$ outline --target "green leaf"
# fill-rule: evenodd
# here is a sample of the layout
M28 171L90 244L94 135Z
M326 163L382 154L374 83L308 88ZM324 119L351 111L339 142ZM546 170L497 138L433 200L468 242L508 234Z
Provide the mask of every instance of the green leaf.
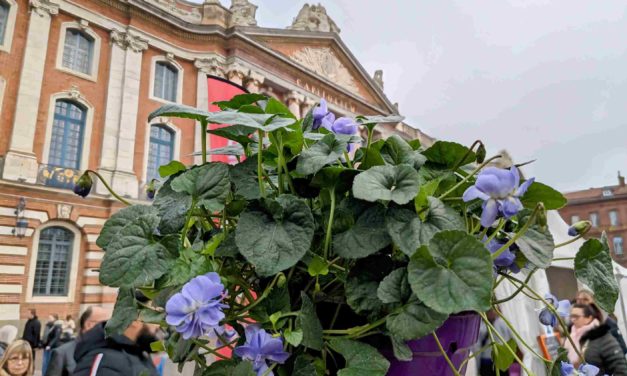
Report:
M381 150L381 155L385 162L392 165L407 164L414 167L416 169L420 168L426 161L426 157L416 151L414 151L410 145L398 135L394 134L386 140Z
M315 226L313 216L305 202L292 195L281 195L275 200L268 199L264 201L262 206L249 208L241 214L236 231L236 243L240 252L250 263L254 265L257 273L261 276L271 276L296 264L306 253L310 248Z
M348 143L361 143L363 140L359 135L354 135L334 134L335 138L340 141ZM322 139L330 133L306 133L302 135L306 139L311 140L318 141Z
M345 232L335 235L333 241L333 251L339 256L352 259L365 257L370 255L389 245L391 240L386 231L384 219L385 209L380 205L375 205L364 211L357 219L354 225Z
M248 144L256 142L249 136L255 132L255 128L248 127L240 125L233 125L214 129L208 129L207 132L239 143L240 144L245 147Z
M333 134L328 134L319 141L306 150L303 150L298 159L296 168L296 172L302 175L307 175L314 174L327 164L335 162L342 156L347 147L346 143L337 140Z
M580 248L575 258L575 274L578 280L590 287L594 294L596 303L607 312L613 312L615 308L619 292L617 282L614 276L612 265L612 260L608 249L603 243L596 239L588 239Z
M247 159L244 161L233 166L230 170L230 177L232 182L235 186L235 194L240 195L249 200L259 199L261 195L259 190L259 186L257 172L257 159L256 156Z
M517 347L516 341L514 339L510 339L507 343L512 351L509 350L505 344L499 343L494 343L492 351L492 358L495 366L502 371L506 371L511 366L515 359L514 357Z
M405 164L397 166L375 166L361 173L355 177L353 184L353 194L355 198L361 199L372 202L379 200L389 201L393 201L401 205L408 203L418 194L419 188L418 172L410 166Z
M317 172L311 182L311 186L317 187L333 189L336 194L343 193L349 190L352 186L353 181L356 175L361 172L358 170L335 166L329 166L323 168Z
M165 312L158 312L151 309L141 309L139 312L139 320L145 323L149 323L160 324L165 320Z
M457 211L447 206L435 197L428 197L429 210L424 222L419 217L416 212L405 208L395 207L391 207L387 212L385 216L386 227L389 235L402 252L409 256L413 255L417 248L428 243L434 235L443 230L461 230L465 229L465 223Z
M106 251L109 245L117 240L121 231L126 227L130 225L134 219L144 216L152 216L157 214L157 210L151 206L141 205L135 205L123 208L109 218L105 223L96 241L98 246Z
M490 308L493 278L492 261L490 253L480 241L462 231L454 231L446 230L434 235L428 246L422 245L411 258L408 267L408 280L415 295L429 307L443 313L454 313L469 310L484 312Z
M294 363L294 368L291 376L318 376L315 366L310 362L307 359L304 355L299 355L296 359Z
M294 119L281 117L274 114L255 113L228 111L210 113L207 118L210 123L219 124L225 124L240 125L253 128L267 132L271 132L277 129L288 127L294 123Z
M301 296L302 304L301 309L295 321L296 329L303 332L302 345L311 349L320 351L323 347L322 326L318 318L315 307L305 292L301 292Z
M165 352L166 350L165 346L163 342L164 341L155 341L150 344L150 347L153 352Z
M153 214L142 216L131 221L118 233L115 241L110 244L104 256L100 270L100 282L108 286L119 287L143 286L148 285L168 271L174 261L169 255L166 247L153 237L160 220L154 209Z
M390 364L388 360L384 357L373 347L361 342L340 338L334 338L329 341L329 346L336 352L342 355L346 361L346 367L337 373L338 376L385 376L389 368Z
M265 108L265 112L269 114L279 114L286 115L292 119L296 119L295 115L290 112L289 108L285 104L278 100L270 96L267 101L266 107Z
M107 322L105 328L106 335L108 337L114 334L122 334L130 324L138 318L139 312L135 303L134 290L133 288L120 288L118 294L114 308L112 317Z
M345 284L345 290L346 302L356 313L361 314L371 312L377 314L383 307L382 301L377 298L377 289L384 278L392 271L393 263L389 257L382 255L374 255L358 261L352 268Z
M256 376L256 372L254 372L252 363L248 361L242 361L238 363L232 360L221 360L212 363L203 371L202 376Z
M547 229L543 231L540 227L533 225L516 241L516 244L520 250L530 263L540 268L544 269L549 267L553 258L553 252L555 248L553 237L549 230Z
M476 159L476 155L466 147L458 143L445 141L436 141L431 147L425 150L422 154L427 157L428 160L432 162L444 165L448 168L452 168L455 166L462 166L474 162Z
M161 218L159 226L159 231L163 234L171 234L178 233L185 224L187 211L191 208L192 198L184 192L175 192L171 186L172 178L170 178L160 188L153 202L153 207L157 209Z
M300 330L294 330L287 329L284 333L285 340L290 344L295 347L299 346L302 341L303 337L303 332Z
M394 303L402 303L408 300L411 295L411 290L407 278L407 269L403 267L395 270L385 277L378 286L377 292L377 296L380 301L387 304Z
M253 309L254 314L260 319L259 321L267 321L271 315L280 312L287 312L291 311L289 291L286 286L281 287L274 287L269 294L267 298L263 300L255 307Z
M421 338L427 335L442 325L448 317L447 314L438 312L432 309L415 299L413 300L388 316L386 320L386 326L389 332L395 337L402 340L411 340Z
M403 361L411 361L413 358L413 353L412 351L404 340L401 340L391 335L389 337L391 341L394 355L398 360Z
M157 117L171 117L193 119L197 121L202 121L206 119L211 113L206 111L195 108L190 106L179 104L168 104L159 108L151 113L148 117L148 121L150 121Z
M435 179L427 182L421 185L418 195L415 197L414 202L415 209L417 213L423 209L429 207L428 197L433 196L438 188L441 179ZM424 221L426 215L422 217Z
M357 123L362 124L371 131L376 125L386 123L397 123L403 121L405 117L398 115L387 115L389 116L384 115L364 116L361 115L356 117Z
M164 178L177 173L180 171L184 171L187 169L185 165L178 161L174 160L169 163L165 165L160 166L159 169L159 173L162 178Z
M219 101L212 103L219 107L223 110L228 109L238 109L243 106L251 105L259 101L263 101L269 98L264 95L255 93L247 93L234 96L230 100L226 101Z
M216 249L215 253L215 257L226 257L235 258L240 253L235 242L235 234L231 231L227 236Z
M567 199L559 192L549 186L539 182L534 181L528 188L525 194L522 196L521 201L526 208L533 209L536 207L537 203L542 202L544 205L546 210L556 210L561 208L567 203Z
M209 163L190 170L178 176L172 180L171 186L174 191L179 192L185 192L188 194L201 205L212 211L218 211L222 210L225 204L227 196L230 190L229 170L228 165L221 163Z
M317 255L314 255L311 260L308 266L308 272L310 276L314 277L320 275L327 275L329 272L329 267L327 262L321 257Z
M238 156L242 156L245 152L243 146L239 144L235 144L219 148L215 148L207 150L207 155L221 155ZM202 155L202 152L196 152L192 154L196 156L198 155Z

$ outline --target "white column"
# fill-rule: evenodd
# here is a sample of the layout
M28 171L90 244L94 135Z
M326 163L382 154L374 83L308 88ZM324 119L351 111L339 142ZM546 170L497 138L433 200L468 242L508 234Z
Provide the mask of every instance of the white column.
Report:
M209 110L208 88L207 77L209 75L221 77L225 77L224 69L221 63L216 59L196 59L194 64L197 69L197 99L196 108L207 111ZM194 141L195 152L201 151L202 147L202 143L201 139L202 135L202 130L200 122L196 122L195 131L195 143ZM194 163L198 165L202 163L202 156L194 156ZM209 140L206 148L210 149Z
M110 180L112 188L120 195L134 198L138 198L139 188L138 178L133 170L138 111L142 56L143 52L148 46L146 41L128 32L120 32L115 30L111 32L112 48L112 56L107 97L107 107L105 113L105 128L100 169L104 178ZM103 194L107 193L103 185L97 185L96 191Z
M245 88L251 93L259 93L261 85L262 85L265 79L265 77L260 73L251 71L249 76L247 78Z
M30 0L31 13L27 35L19 86L17 96L15 116L9 149L5 159L3 178L13 180L24 181L35 184L38 172L38 164L33 149L42 84L52 15L58 14L59 4L52 0Z
M292 92L289 92L286 98L286 103L290 111L293 114L299 119L301 118L300 107L301 104L304 100L304 95L299 93L295 91L290 91Z

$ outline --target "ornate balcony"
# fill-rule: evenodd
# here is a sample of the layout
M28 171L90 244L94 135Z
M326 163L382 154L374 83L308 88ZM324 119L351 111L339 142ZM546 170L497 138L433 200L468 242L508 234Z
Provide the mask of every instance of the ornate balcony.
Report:
M50 165L41 164L37 176L37 184L39 184L51 187L65 189L72 189L81 175L81 171L69 168Z

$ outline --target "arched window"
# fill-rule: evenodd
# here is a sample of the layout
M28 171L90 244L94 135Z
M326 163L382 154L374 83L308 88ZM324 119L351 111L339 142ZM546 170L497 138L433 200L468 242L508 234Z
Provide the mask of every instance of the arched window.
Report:
M94 39L90 36L76 29L67 29L65 38L65 42L62 60L62 64L63 66L72 70L86 74L92 74L91 70L93 55L94 43Z
M9 4L5 1L4 0L0 0L0 45L4 44L4 40L8 23L9 12L10 8Z
M48 227L40 232L33 290L33 296L41 295L52 296L63 296L67 295L71 265L74 235L71 231L62 227Z
M150 126L150 137L148 161L147 172L147 182L149 182L153 179L160 179L159 166L167 164L173 159L174 147L174 133L163 125L158 124Z
M69 100L56 100L55 109L50 145L48 163L50 165L75 169L79 169L80 167L86 115L86 109L83 107Z
M178 69L172 65L166 62L158 61L155 67L154 89L153 96L162 99L173 102L177 102Z

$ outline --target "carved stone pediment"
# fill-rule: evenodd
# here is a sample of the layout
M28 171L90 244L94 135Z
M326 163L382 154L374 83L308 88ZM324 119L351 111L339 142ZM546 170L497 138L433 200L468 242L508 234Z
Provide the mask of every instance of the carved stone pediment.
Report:
M191 23L200 23L202 19L202 15L199 8L193 8L190 10L182 9L184 8L178 6L176 0L149 0L149 2L166 11L171 14L175 15L184 20Z
M358 91L357 85L349 71L341 62L331 48L325 47L321 48L305 47L289 57L318 74L347 89L356 92Z
M255 18L257 7L256 5L252 4L247 0L232 0L232 4L230 8L231 15L230 26L256 26L257 24L256 18Z
M332 32L339 33L340 29L328 15L325 8L321 5L313 5L305 4L301 9L289 28L289 29L311 31Z

